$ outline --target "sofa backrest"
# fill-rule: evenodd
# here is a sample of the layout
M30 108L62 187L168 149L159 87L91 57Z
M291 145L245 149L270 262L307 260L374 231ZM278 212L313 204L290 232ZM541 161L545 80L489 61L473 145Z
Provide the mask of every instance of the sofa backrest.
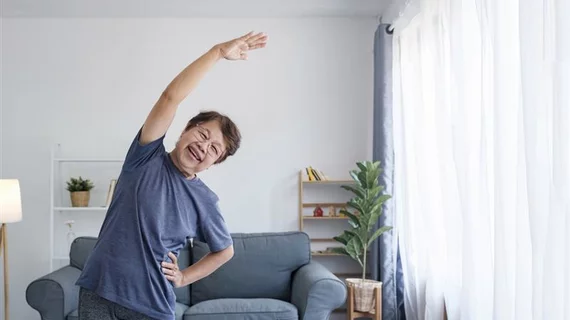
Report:
M92 251L97 241L97 237L88 237L82 236L84 237L79 237L74 240L71 246L70 253L70 265L79 269L82 271L89 255Z
M192 305L207 300L218 298L241 298L254 297L273 298L285 300L290 299L290 290L292 275L298 268L310 262L310 240L304 232L283 232L281 233L235 233L231 235L234 242L234 257L228 262L209 276L189 286L174 289L178 302L188 305ZM84 236L74 239L70 252L70 265L82 270L89 255L97 242L97 238ZM178 257L179 267L183 269L199 260L209 252L208 244L194 241L191 248L189 244L181 250Z
M70 265L83 271L84 266L89 255L92 251L97 241L96 237L83 236L75 239L71 245L70 256ZM175 288L174 290L176 295L176 301L187 305L191 305L190 296L190 288L188 287ZM180 251L178 258L178 262L181 269L185 268L190 265L191 260L190 253L191 255L190 247L190 243Z
M192 253L190 249L190 242L185 247L181 249L178 255L178 264L181 271L186 268L190 265L192 260L191 255ZM173 288L176 296L176 301L183 304L187 305L191 305L190 286L186 286L178 288Z
M234 244L234 255L232 259L210 275L191 285L191 303L195 304L207 300L222 298L271 298L285 300L289 300L293 273L302 266L309 263L311 258L310 251L310 242L307 234L300 232L284 232L280 233L232 233ZM192 262L195 263L205 256L209 251L207 244L195 241L192 248Z

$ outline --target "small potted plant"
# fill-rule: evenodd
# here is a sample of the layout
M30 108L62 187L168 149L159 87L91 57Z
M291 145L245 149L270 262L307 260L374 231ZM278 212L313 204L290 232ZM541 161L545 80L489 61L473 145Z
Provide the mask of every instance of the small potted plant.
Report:
M67 183L67 189L70 193L72 207L87 207L89 203L90 197L90 190L94 188L93 183L88 179L84 179L80 176L79 178L71 178Z
M352 286L354 291L355 311L373 313L375 307L374 288L381 290L382 283L371 279L366 279L367 254L370 247L377 238L385 232L391 230L392 226L383 226L376 230L373 230L382 212L382 205L392 196L381 193L384 187L378 185L378 179L381 172L380 162L365 161L356 163L359 170L352 170L350 173L355 183L354 185L343 185L342 188L351 191L355 196L347 202L347 206L356 210L356 214L344 209L339 212L349 218L350 228L334 238L344 246L333 248L334 252L350 256L362 266L362 278L352 278L346 279L347 285Z

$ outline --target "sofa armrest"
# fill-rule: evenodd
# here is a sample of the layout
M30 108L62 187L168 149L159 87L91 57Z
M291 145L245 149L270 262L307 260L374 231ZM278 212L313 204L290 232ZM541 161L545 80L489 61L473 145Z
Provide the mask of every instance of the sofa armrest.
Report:
M35 280L29 284L26 290L26 300L29 305L40 313L42 320L63 320L67 315L78 307L79 289L75 284L80 275L81 270L71 266L66 266Z
M308 264L300 268L295 274L293 278L291 302L298 308L300 319L305 320L312 320L329 319L330 314L345 303L347 295L347 287L340 279L319 263L313 261Z

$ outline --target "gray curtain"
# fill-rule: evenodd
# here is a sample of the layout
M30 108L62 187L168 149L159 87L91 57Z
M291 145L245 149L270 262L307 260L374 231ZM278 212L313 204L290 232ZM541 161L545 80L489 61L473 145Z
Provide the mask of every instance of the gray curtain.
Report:
M392 195L392 199L385 202L382 215L376 227L388 225L394 227L396 222L394 206L394 159L392 113L392 37L387 31L387 25L380 24L375 32L374 45L374 104L373 127L373 160L381 162L382 172L378 182L385 187L385 193ZM392 231L386 232L373 243L370 262L371 278L383 282L382 313L384 319L404 319L402 299L403 285L401 267L399 256L397 235L393 228Z

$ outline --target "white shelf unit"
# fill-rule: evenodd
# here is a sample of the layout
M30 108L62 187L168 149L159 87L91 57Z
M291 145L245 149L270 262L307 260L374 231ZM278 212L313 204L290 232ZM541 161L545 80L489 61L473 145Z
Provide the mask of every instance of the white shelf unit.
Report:
M74 220L73 229L77 237L82 236L97 236L99 229L107 211L105 204L108 189L111 179L117 179L124 159L114 158L59 157L60 145L56 145L51 151L50 176L50 270L52 271L68 264L69 260L69 249L67 241L67 227L62 223L67 220ZM71 206L69 193L66 189L66 183L70 177L76 177L81 176L94 182L95 186L91 193L91 198L88 207L75 207Z

